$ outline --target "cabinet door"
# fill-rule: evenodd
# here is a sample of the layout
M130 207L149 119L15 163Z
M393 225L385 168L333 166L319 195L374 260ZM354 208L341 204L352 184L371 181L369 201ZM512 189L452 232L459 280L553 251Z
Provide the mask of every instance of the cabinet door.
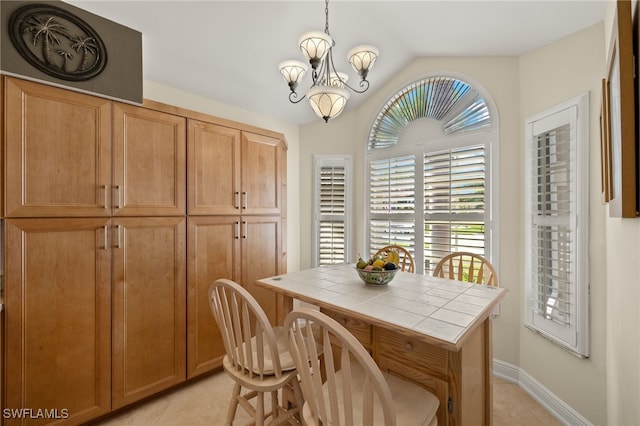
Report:
M241 242L242 246L242 284L257 300L264 310L271 322L275 325L277 309L275 292L256 286L255 281L259 279L281 274L281 217L269 216L248 216L242 218Z
M239 130L189 119L188 126L188 152L187 156L188 168L188 214L193 215L240 215L240 177L241 160L240 153L240 134Z
M5 297L6 344L5 361L5 408L37 408L53 410L54 415L68 420L56 424L79 424L110 412L110 347L111 343L110 254L108 247L108 218L73 219L10 219L6 221ZM5 419L5 425L48 423L42 420L22 422L18 419ZM59 420L49 418L50 424Z
M282 169L282 152L285 144L279 139L242 131L242 214L250 214L267 215L274 214L279 215L281 211Z
M5 179L6 217L28 217L63 216L68 217L91 216L110 216L109 198L111 175L111 102L107 100L34 83L5 77Z
M240 220L238 216L232 217L227 216L207 217L203 216L188 218L188 258L187 341L187 373L188 379L221 366L225 350L219 330L211 312L208 296L209 285L219 278L226 278L240 283L241 264L240 253Z
M170 387L185 380L186 339L185 335L186 323L185 254L186 225L184 217L159 218L119 218L113 220L113 347L112 406L116 409Z
M186 202L186 118L131 105L114 103L113 124L113 147L114 153L113 174L113 216L161 216L184 215Z

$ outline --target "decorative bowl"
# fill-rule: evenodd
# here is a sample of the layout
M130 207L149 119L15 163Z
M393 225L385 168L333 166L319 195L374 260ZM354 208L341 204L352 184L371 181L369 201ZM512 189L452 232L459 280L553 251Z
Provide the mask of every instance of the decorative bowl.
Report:
M356 266L356 270L359 276L364 282L365 284L373 286L378 286L385 285L392 281L398 269L390 270L383 270L379 271L359 269Z

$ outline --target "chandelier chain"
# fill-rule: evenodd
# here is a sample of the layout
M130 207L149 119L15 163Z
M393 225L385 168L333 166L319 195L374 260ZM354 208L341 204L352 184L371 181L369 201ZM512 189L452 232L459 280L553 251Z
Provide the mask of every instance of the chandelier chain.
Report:
M328 6L329 0L325 0L325 33L328 35L330 35L329 28L329 13Z
M325 0L325 22L324 35L318 31L311 31L302 35L299 42L300 49L311 67L312 82L307 94L299 98L296 88L309 67L304 63L297 61L283 61L279 66L281 74L290 87L289 102L298 104L302 99L307 98L317 115L326 121L336 117L342 112L349 97L348 89L356 93L364 93L369 87L367 76L378 55L378 51L374 46L362 45L353 48L347 53L348 60L360 77L359 90L347 83L348 75L337 71L333 58L333 49L335 42L330 35L329 24L329 0Z

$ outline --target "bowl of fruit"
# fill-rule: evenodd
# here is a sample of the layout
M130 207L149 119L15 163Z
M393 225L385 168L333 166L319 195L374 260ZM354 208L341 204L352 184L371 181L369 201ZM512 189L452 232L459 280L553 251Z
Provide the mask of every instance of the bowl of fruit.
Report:
M365 284L372 286L379 286L386 285L393 280L398 269L397 266L397 262L393 262L390 256L385 257L375 256L366 261L360 258L356 264L356 271Z

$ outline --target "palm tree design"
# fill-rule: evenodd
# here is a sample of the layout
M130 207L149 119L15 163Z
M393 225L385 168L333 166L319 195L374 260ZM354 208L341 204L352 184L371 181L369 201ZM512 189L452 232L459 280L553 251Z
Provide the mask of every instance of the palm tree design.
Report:
M61 56L63 57L63 63L61 69L66 72L68 72L67 68L68 60L73 58L73 54L67 51L63 50L58 50L57 53Z
M31 16L25 26L22 32L30 32L34 33L32 41L34 47L39 41L41 35L43 39L43 48L42 46L43 57L46 63L51 66L55 65L53 56L51 52L51 44L55 44L60 45L60 41L57 36L61 35L68 37L67 28L61 24L55 21L54 17L50 17L44 22L37 16Z
M97 46L93 37L85 37L78 36L71 38L73 43L71 47L78 53L82 52L82 59L78 68L75 72L80 72L84 71L87 67L89 59L90 54L95 55L97 48Z

